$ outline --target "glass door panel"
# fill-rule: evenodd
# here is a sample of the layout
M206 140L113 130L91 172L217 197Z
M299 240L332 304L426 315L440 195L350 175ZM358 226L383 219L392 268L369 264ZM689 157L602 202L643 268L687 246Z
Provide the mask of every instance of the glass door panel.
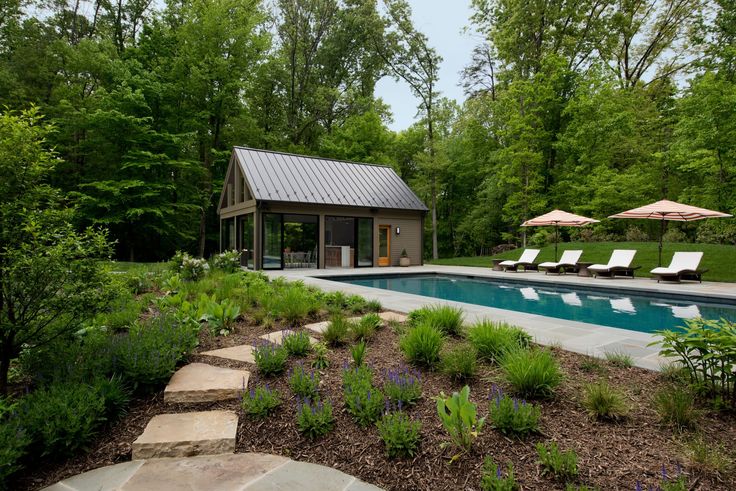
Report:
M283 267L282 260L283 246L282 223L282 215L278 214L263 214L263 251L262 255L263 269L280 269Z
M369 267L373 266L373 218L357 218L357 252L358 258L357 267Z

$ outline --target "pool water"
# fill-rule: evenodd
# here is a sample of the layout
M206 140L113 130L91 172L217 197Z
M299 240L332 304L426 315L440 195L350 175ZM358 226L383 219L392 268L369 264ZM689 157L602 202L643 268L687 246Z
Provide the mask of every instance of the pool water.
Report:
M707 319L726 319L736 322L736 304L732 305L682 299L665 298L625 292L618 293L612 290L562 287L526 282L467 277L456 275L409 275L396 275L337 277L325 278L335 281L358 285L504 309L643 332L652 332L684 325L686 319L701 317Z

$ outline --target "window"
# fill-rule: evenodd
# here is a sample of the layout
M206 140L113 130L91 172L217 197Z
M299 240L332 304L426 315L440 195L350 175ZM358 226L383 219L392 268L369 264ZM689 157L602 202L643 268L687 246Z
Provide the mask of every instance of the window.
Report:
M263 215L263 238L262 265L263 269L282 269L282 263L283 238L282 231L282 215L267 213Z
M236 241L237 237L235 230L235 218L227 218L222 220L221 221L221 248L223 251L228 250L232 250L237 249Z
M358 267L373 267L373 218L357 218L357 231Z
M373 265L373 218L366 218L325 216L325 268L334 268L369 267Z
M254 213L239 216L240 223L241 243L241 264L249 269L254 269L255 266L254 261Z

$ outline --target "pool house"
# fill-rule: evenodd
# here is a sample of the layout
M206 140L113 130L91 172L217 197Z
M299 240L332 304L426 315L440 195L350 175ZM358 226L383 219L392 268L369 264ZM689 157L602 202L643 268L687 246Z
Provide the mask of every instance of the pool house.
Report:
M399 265L404 250L412 265L423 265L422 252L424 221L427 208L391 167L336 160L235 146L231 157L218 208L220 220L220 250L241 250L241 263L251 269L340 268L355 268Z

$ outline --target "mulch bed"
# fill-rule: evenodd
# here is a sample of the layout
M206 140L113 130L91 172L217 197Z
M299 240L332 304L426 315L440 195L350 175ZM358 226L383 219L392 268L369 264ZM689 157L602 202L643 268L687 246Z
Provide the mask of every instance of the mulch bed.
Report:
M657 373L637 368L619 368L600 362L606 368L601 372L582 369L587 357L554 349L566 375L553 400L539 402L542 409L541 434L521 441L506 437L489 426L485 427L470 452L451 464L452 449L440 447L446 435L437 416L434 397L443 391L447 394L462 387L439 372L422 371L423 397L408 413L422 422L422 443L418 455L411 459L388 460L375 427L360 428L342 407L341 373L344 363L350 360L349 346L329 351L330 367L321 372L321 392L334 403L336 428L323 439L311 441L298 434L295 422L295 400L291 399L286 374L267 381L282 393L284 404L277 413L263 420L252 420L241 414L238 433L237 452L265 452L333 467L383 488L395 490L440 489L478 489L484 456L490 456L505 469L508 462L513 463L515 476L522 489L565 489L564 484L541 474L534 446L537 442L556 441L562 450L573 449L578 453L579 482L602 489L634 489L637 479L643 483L645 489L658 483L663 464L673 474L678 463L682 465L691 489L710 490L736 489L736 473L721 475L699 470L685 461L681 442L694 435L680 434L660 425L652 400L654 393L665 383ZM142 431L152 416L163 413L213 409L240 410L238 401L193 405L165 405L161 393L133 401L126 417L102 433L86 454L58 463L42 463L19 477L15 485L19 489L38 489L73 475L102 466L130 460L132 442ZM582 386L606 376L610 384L625 392L632 411L626 419L615 424L592 421L581 406ZM386 327L370 341L367 359L379 378L384 370L403 366L397 333ZM708 442L722 444L733 456L736 439L736 417L706 410L697 429ZM213 338L203 331L199 351L250 343L260 335L282 327L268 329L241 322L235 333L226 337ZM493 383L504 385L498 368L481 364L478 377L470 383L472 399L478 404L480 416L487 414L486 398ZM247 364L194 354L190 359L224 367L249 368ZM266 382L251 366L250 386Z

